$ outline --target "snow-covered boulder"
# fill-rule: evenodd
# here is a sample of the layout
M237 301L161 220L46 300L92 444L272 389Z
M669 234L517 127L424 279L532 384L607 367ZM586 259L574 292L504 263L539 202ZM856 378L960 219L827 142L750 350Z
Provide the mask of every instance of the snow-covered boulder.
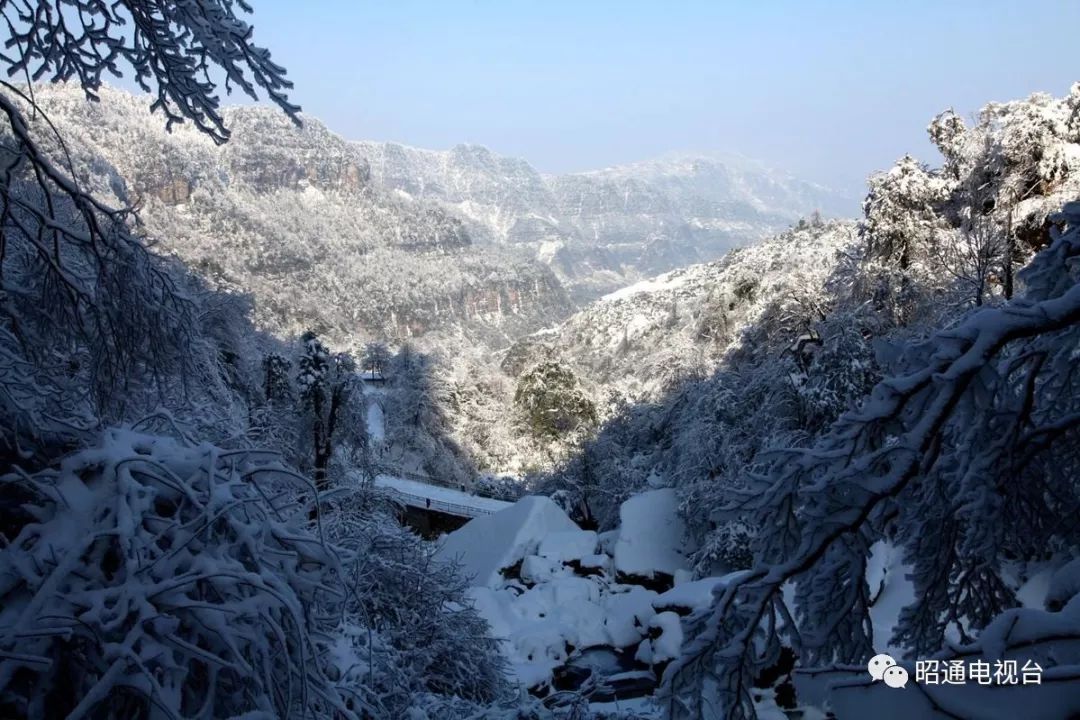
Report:
M619 531L616 527L616 529L606 531L598 534L599 552L609 555L613 555L615 545L618 539Z
M566 574L541 582L516 597L508 588L474 587L468 592L477 610L491 625L493 637L502 640L502 650L517 681L530 688L540 686L550 681L555 669L565 664L572 650L604 645L609 637L604 623L606 612L601 600L601 589L595 581ZM536 556L528 556L523 564L523 569L534 560L545 560Z
M713 577L677 584L671 589L659 595L653 602L653 606L658 612L673 611L679 614L688 614L711 606L714 601L715 593L725 587L730 582L746 574L749 571L738 571L719 577Z
M624 648L637 644L645 634L648 622L655 613L651 602L658 596L655 592L634 586L626 592L608 595L604 600L604 626L611 647Z
M641 493L624 502L620 508L620 528L614 551L614 563L616 571L627 576L639 578L653 578L660 574L673 577L677 571L688 569L684 523L678 513L678 501L674 488L662 488Z
M1054 572L1049 584L1045 600L1046 608L1052 611L1058 611L1067 605L1072 598L1080 594L1080 558L1075 558Z
M579 530L576 524L549 498L541 496L526 496L506 509L493 514L476 518L445 537L436 553L437 559L459 562L464 575L476 585L495 587L502 582L501 570L512 567L529 555L535 555L543 539L553 534Z
M679 615L673 612L662 612L652 617L648 624L648 638L642 641L638 648L635 657L638 661L651 665L668 662L679 656L683 642L684 636Z
M580 559L579 564L579 569L584 572L589 573L598 574L609 569L612 561L610 556L603 554L588 555Z
M543 539L540 544L538 554L543 557L562 563L580 560L595 553L598 541L596 532L576 529L569 531L552 533Z
M561 563L549 558L535 555L529 555L523 559L520 574L521 581L532 584L548 581L565 571Z

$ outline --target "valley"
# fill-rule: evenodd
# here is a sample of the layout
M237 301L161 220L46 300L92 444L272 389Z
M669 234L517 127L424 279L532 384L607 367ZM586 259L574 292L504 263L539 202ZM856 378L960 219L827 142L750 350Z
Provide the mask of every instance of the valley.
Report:
M580 171L581 158L627 158L626 147L672 147L683 135L712 148L752 135L779 155L836 177L932 85L903 77L904 94L847 74L895 70L861 55L815 77L804 23L766 22L769 53L800 52L777 73L758 49L711 62L756 32L695 35L699 12L668 33L666 14L627 5L614 20L593 8L543 34L509 10L455 8L410 52L398 52L435 12L385 5L361 18L337 4L349 42L337 51L301 30L326 7L287 5L288 36L300 50L329 123L294 104L292 78L254 39L248 4L221 0L174 3L0 2L7 29L0 102L0 282L0 718L307 720L802 720L1080 717L1080 86L927 118L928 163L906 153L852 194L736 154L672 152ZM530 160L453 139L435 150L361 137L396 116L403 137L447 139L463 116L493 131L493 146L538 148ZM970 672L968 684L930 682L929 663ZM130 70L138 94L102 82ZM988 681L1011 663L1025 682ZM385 93L373 109L354 102L376 86ZM718 100L742 82L755 82L738 102ZM891 45L916 48L889 20ZM503 59L517 58L511 88L501 75ZM877 45L877 14L858 40ZM560 81L544 102L539 77ZM627 110L594 115L593 100ZM221 104L235 90L254 102ZM653 121L666 135L638 136Z

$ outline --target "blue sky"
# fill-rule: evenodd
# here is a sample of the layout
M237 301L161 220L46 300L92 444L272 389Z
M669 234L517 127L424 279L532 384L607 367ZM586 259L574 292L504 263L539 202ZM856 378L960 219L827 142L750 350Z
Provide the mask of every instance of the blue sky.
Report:
M1075 46L1080 20L1080 2L1069 0L897 2L744 2L561 0L396 0L379 3L355 0L254 0L256 42L270 47L296 84L294 99L337 132L351 139L391 140L424 147L446 148L463 141L483 144L503 154L524 157L544 173L584 170L680 151L737 152L811 179L858 190L867 173L886 167L906 151L936 163L924 129L933 115L949 106L968 114L988 101L1020 98L1040 89L1061 96L1080 75Z

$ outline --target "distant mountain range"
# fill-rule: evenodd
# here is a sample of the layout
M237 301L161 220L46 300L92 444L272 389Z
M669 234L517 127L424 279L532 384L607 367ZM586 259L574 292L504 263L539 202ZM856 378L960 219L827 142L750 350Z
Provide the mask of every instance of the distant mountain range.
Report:
M63 86L37 87L36 99L76 154L72 157L79 180L113 203L139 206L146 233L162 251L170 252L217 284L254 295L259 323L276 332L292 335L310 327L346 345L368 337L411 338L434 332L456 334L496 347L569 316L578 306L649 275L718 257L730 248L762 238L817 210L829 216L854 209L854 199L747 163L705 158L676 157L579 174L544 177L523 160L501 157L480 146L462 145L445 152L384 143L346 141L311 117L298 129L277 111L255 106L224 110L233 138L220 148L189 126L165 132L162 117L148 113L148 98L106 88L99 103L87 103L81 91ZM42 122L36 130L63 157L60 147Z
M817 210L826 216L854 215L858 207L855 198L782 174L741 158L675 156L584 173L551 176L541 174L523 160L498 156L482 146L460 145L448 151L423 150L390 143L357 143L370 164L372 181L384 188L397 191L411 198L434 201L463 219L477 238L526 249L554 270L576 299L584 302L641 278L690 264L715 259L731 248L769 236Z

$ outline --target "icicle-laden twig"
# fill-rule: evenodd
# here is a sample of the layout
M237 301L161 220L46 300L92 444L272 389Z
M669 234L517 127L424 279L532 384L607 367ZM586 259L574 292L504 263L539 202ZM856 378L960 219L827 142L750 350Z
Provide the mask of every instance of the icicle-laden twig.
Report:
M799 633L805 638L812 632L818 642L842 627L846 614L865 615L868 605L858 593L849 596L840 589L860 584L865 565L852 559L866 554L866 537L898 511L893 499L945 467L969 502L981 496L962 484L987 469L983 452L1002 457L1020 446L998 447L999 434L1019 422L1014 438L1035 419L1048 432L1070 418L1075 430L1074 386L1062 381L1072 378L1080 315L1080 203L1071 203L1060 218L1069 226L1026 272L1027 296L1007 306L974 312L959 324L914 347L909 371L880 382L860 408L844 414L812 449L787 453L771 475L762 503L781 506L780 534L773 544L766 535L758 566L726 587L711 610L696 619L695 640L665 674L668 711L675 718L722 718L734 720L756 716L750 691L756 667L783 634L798 647L793 625L786 617L782 588L786 583L836 574L831 595L800 607ZM947 449L942 432L962 411L969 422L992 415L994 432L980 439L962 434L968 428L952 429L966 442ZM998 366L1016 369L1016 356L1048 357L1017 366L1039 375L1037 382L1022 372L1018 378ZM1036 386L1043 411L1037 414L1026 397ZM1003 413L995 398L1020 398Z
M356 718L351 702L328 677L326 643L337 625L346 595L338 552L311 534L302 516L286 522L263 499L276 491L258 485L290 482L269 472L251 473L252 460L240 452L223 453L211 445L186 446L164 437L111 429L100 446L69 457L58 470L3 478L3 493L17 486L28 498L26 519L0 554L0 709L20 717L125 717L216 718L259 712L282 718Z

